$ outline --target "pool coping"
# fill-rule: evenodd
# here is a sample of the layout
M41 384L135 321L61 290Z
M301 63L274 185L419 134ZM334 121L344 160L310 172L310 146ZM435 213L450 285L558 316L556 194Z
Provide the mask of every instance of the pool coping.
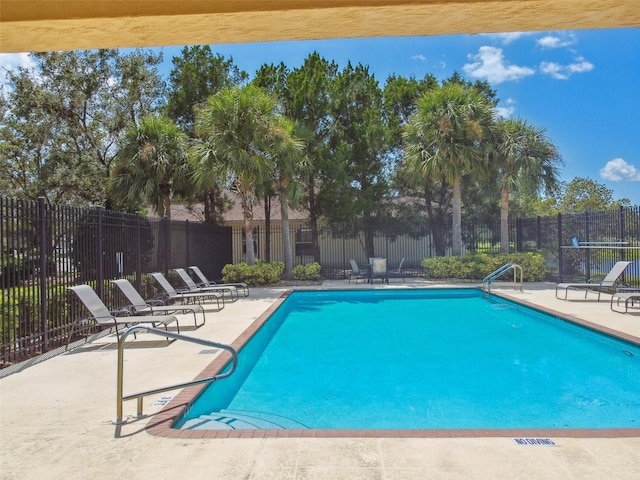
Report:
M484 438L508 437L517 438L621 438L640 437L640 428L566 429L531 428L527 429L253 429L231 430L187 430L171 428L185 411L208 385L207 383L184 388L159 412L151 416L145 430L148 434L165 438L188 439L255 438ZM546 313L560 319L640 346L640 338L523 300L513 298L498 292L491 292L491 295ZM270 317L295 290L289 289L274 301L230 346L239 351L247 343ZM224 352L211 362L194 380L213 377L224 369L230 359L230 354ZM479 288L466 286L464 287L440 287L438 288L459 289ZM307 290L328 291L325 287Z

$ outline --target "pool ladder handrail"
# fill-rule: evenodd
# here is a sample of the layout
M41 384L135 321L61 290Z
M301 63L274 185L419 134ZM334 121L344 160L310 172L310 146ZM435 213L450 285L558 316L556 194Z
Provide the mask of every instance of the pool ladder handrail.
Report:
M206 383L211 383L217 380L230 376L236 369L238 360L238 355L236 350L232 346L221 343L188 336L143 325L134 325L126 330L120 337L118 345L117 386L117 416L112 422L116 425L121 425L127 422L128 419L123 419L123 402L127 400L137 398L137 418L143 418L143 408L142 401L145 396L164 392ZM218 348L228 351L232 357L232 364L229 370L211 377L153 389L124 396L123 393L123 384L124 352L125 340L129 335L139 331L144 331L156 335L189 342L211 347Z
M514 274L514 290L517 289L517 273L519 270L520 276L520 291L523 292L523 271L521 266L517 264L511 263L506 263L483 278L482 283L482 288L483 292L491 293L491 283L506 273L510 270L513 270ZM485 291L485 285L487 285L487 289Z

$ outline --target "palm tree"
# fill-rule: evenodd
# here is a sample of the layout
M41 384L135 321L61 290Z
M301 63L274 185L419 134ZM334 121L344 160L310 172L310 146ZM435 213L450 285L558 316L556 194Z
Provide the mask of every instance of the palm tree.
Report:
M304 172L308 165L303 150L303 138L310 139L313 133L284 117L280 117L281 131L274 140L274 157L276 164L277 189L280 202L283 241L284 275L285 279L293 279L293 254L289 230L289 204L296 206L301 202L303 192L302 183L295 180Z
M110 183L112 195L119 199L131 209L147 205L152 205L160 217L170 217L171 197L187 188L190 172L187 160L187 147L188 137L170 120L164 116L149 115L142 118L139 124L130 126L126 131L123 142L116 159L116 163Z
M418 100L417 110L412 116L403 133L405 144L405 161L410 172L426 179L441 177L452 186L452 255L462 255L462 235L461 222L462 212L461 183L463 176L469 175L478 178L484 176L484 163L485 155L482 142L487 136L493 122L493 109L489 100L474 88L455 82L451 82L429 90Z
M519 119L499 121L496 126L492 149L492 166L497 169L497 181L501 191L501 253L509 253L509 239L508 222L510 193L518 187L526 193L537 193L543 185L549 192L558 182L558 168L561 163L561 158L554 144L548 139L546 130L529 124L525 121Z
M225 88L209 98L206 104L196 112L195 132L201 140L194 145L193 154L194 179L198 188L204 188L222 179L240 196L243 213L247 264L255 263L252 229L253 213L257 190L273 177L277 164L275 160L279 152L286 150L283 144L290 140L285 134L278 118L276 100L262 89L252 84L241 87L233 87Z

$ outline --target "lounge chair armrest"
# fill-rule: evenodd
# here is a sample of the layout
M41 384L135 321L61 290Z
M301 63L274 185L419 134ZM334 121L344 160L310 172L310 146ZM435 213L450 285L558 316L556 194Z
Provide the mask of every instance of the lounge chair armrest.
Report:
M148 299L145 301L149 304L150 300L154 300L160 301L164 303L169 301L170 299L170 295L166 293L158 293L154 299Z
M165 304L165 300L157 298L153 299L146 299L145 301L148 306L164 306Z

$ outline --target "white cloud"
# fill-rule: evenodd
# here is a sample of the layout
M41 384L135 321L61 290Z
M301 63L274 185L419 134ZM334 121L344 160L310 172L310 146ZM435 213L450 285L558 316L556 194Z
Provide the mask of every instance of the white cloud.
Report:
M483 46L479 48L478 54L468 56L475 62L463 65L463 71L474 78L485 79L491 83L498 84L507 81L516 81L534 74L536 72L532 68L508 64L504 57L502 49L488 46Z
M16 69L20 67L30 68L34 66L34 62L30 58L28 53L0 53L0 70L4 70L7 69L11 70Z
M486 36L492 39L496 40L504 45L506 45L525 36L529 36L535 34L535 32L506 32L508 33L485 34L482 36Z
M427 60L425 56L421 54L418 54L411 57L412 60L419 61L423 62Z
M565 80L575 73L584 73L593 70L594 66L593 64L587 61L582 57L578 57L575 62L567 65L563 65L553 62L541 62L540 67L540 71L544 74L550 75L553 79Z
M0 53L0 86L8 86L7 75L7 71L17 70L20 66L29 69L33 68L35 65L28 53Z
M515 112L516 108L515 107L515 102L512 98L508 98L505 103L505 105L499 105L495 108L495 112L497 116L501 118L506 119L510 118Z
M547 35L537 40L536 42L539 47L547 49L560 48L567 47L572 45L576 43L576 36L572 33L560 36Z
M629 164L621 158L617 158L609 161L600 171L600 175L603 179L616 182L619 181L629 181L640 182L640 171L633 165Z

